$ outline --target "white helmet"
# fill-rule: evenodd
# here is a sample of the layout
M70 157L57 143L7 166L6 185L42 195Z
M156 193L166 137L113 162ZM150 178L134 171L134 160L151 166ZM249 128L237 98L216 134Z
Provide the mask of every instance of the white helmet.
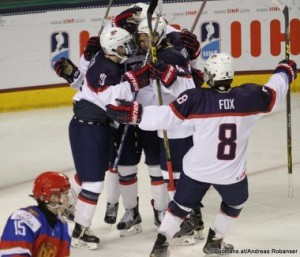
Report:
M159 39L157 43L156 42L157 46L166 36L167 23L164 18L160 17L158 21L157 22L157 18L152 19L152 29L159 34L158 35ZM148 22L146 18L145 20L141 21L141 22L138 27L138 34L145 34L149 35L149 31Z
M226 53L215 53L217 54L212 54L207 60L204 66L204 80L208 85L212 87L216 84L221 84L216 82L227 80L232 80L234 75L233 65L233 61L230 55ZM229 84L232 82L228 83Z
M135 45L132 37L128 31L119 27L110 27L105 29L104 29L100 36L100 44L105 54L112 55L114 55L120 58L122 63L126 61L130 55L132 55L135 49ZM123 50L121 49L125 49L125 53L121 51Z

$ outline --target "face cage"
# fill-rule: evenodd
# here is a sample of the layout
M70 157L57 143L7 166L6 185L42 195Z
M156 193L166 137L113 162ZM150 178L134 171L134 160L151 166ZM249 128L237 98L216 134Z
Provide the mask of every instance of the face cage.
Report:
M133 39L128 42L123 44L123 45L118 46L118 47L116 50L114 50L116 56L121 59L120 63L122 64L123 63L130 57L134 54L136 53L137 48L134 40ZM120 46L121 48L122 46L125 50L125 54L119 51L118 50Z
M135 33L134 37L137 47L136 54L139 55L146 55L148 52L150 44L150 39L148 34L146 33ZM147 48L143 48L140 43L140 36L143 35L145 36L143 37L147 37L147 42L148 40L147 46L148 46Z
M208 72L206 68L204 68L204 81L211 87L215 86L214 85L214 80L215 74L211 74L209 71Z
M50 201L46 202L47 206L52 209L60 210L62 212L71 205L71 201L70 201L73 197L71 191L72 190L67 190L69 191L60 192L60 196L56 195L55 196L55 192L51 197L52 198L57 197L59 198L58 201Z

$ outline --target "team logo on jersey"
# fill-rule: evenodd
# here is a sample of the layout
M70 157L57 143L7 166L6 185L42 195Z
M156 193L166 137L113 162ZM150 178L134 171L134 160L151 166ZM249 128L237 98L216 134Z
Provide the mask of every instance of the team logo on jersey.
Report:
M220 52L220 27L218 23L214 22L206 22L201 25L201 53L202 59L207 60L211 54Z
M65 32L56 32L51 35L51 67L52 65L52 68L56 61L62 57L69 58L69 37L67 33Z

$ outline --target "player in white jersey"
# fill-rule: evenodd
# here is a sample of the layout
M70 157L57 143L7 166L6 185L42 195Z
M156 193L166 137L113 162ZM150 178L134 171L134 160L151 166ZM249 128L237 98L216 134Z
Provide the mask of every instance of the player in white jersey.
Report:
M279 63L269 81L264 85L249 83L234 88L230 87L234 74L232 59L227 53L214 54L207 60L204 68L205 80L211 88L198 88L185 91L174 101L168 106L154 106L142 108L137 102L132 103L124 102L122 106L107 106L108 115L115 118L120 122L125 121L125 112L130 113L131 105L135 107L134 120L138 122L141 128L149 130L168 128L187 122L194 126L194 145L185 156L183 162L183 169L173 201L170 202L168 210L159 229L158 235L150 256L155 257L168 257L168 241L174 236L183 220L193 208L197 207L211 185L217 190L222 199L219 212L216 216L213 226L209 231L206 243L202 250L208 254L215 254L230 253L234 249L233 245L224 243L224 239L239 215L248 197L248 185L246 171L246 152L251 127L261 118L275 109L284 101L290 84L297 77L297 66L293 60L284 60ZM128 114L127 122L133 121ZM119 110L123 110L121 119ZM126 112L123 106L127 106Z
M104 30L100 37L101 46L103 51L99 51L91 63L86 73L81 73L74 79L73 75L79 72L75 65L61 66L57 73L66 78L68 82L72 84L78 80L84 80L83 84L73 98L74 100L74 115L70 123L69 129L70 143L76 170L77 176L81 185L76 205L75 222L75 226L72 236L72 246L92 249L97 248L99 242L99 238L91 233L89 228L95 211L98 199L103 189L105 173L108 169L110 158L111 132L110 122L105 112L105 106L113 101L117 96L121 96L127 99L133 99L132 93L139 89L141 85L147 86L150 80L146 77L144 81L136 72L136 77L138 84L132 84L129 78L124 75L124 82L120 82L124 72L121 65L128 57L132 51L132 37L125 29L112 27ZM72 72L68 72L70 68Z
M161 82L160 88L162 96L162 104L157 99L155 105L161 104L166 105L176 99L179 94L188 89L196 88L190 70L190 56L186 48L181 43L180 38L184 35L189 35L190 39L192 37L191 33L181 33L174 30L167 35L168 27L166 21L162 18L152 20L152 27L156 29L154 32L154 42L157 48L157 53L158 63L154 65L155 67L152 71L154 77L159 79ZM193 144L192 135L195 128L187 124L166 129L169 143L174 183L176 185L182 171L182 161L183 157ZM195 243L193 235L193 225L188 218L182 225L182 229L176 238L171 242L174 244L191 244ZM143 20L139 25L137 30L140 47L145 51L149 48L149 29L147 20ZM169 181L169 172L167 166L167 160L164 147L163 131L158 129L158 135L160 139L161 167L165 181ZM200 208L194 210L193 216L197 222L197 229L199 237L202 237L201 234L203 227L202 217ZM156 99L160 97L155 79L150 86L156 95ZM184 77L184 83L177 80L177 76ZM173 199L174 189L170 191L170 199ZM179 43L174 47L170 38ZM179 40L175 40L177 35L180 37ZM199 53L200 43L197 49ZM189 237L185 234L191 234Z

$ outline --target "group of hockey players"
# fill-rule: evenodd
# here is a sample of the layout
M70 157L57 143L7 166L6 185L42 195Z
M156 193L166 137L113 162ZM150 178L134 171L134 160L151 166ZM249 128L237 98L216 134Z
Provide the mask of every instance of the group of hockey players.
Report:
M62 58L54 66L57 75L64 78L77 91L74 97L73 115L69 127L69 137L76 171L76 175L70 179L72 190L76 196L75 211L73 216L71 203L60 212L75 222L71 243L73 247L96 249L101 241L90 229L99 197L104 189L104 178L107 185L107 206L104 221L109 224L116 224L120 195L126 211L116 225L122 237L142 232L142 220L139 210L138 183L138 166L143 151L151 182L152 201L154 224L159 227L156 241L149 257L167 257L169 244L194 244L196 236L203 239L203 224L201 210L203 197L212 185L223 199L213 225L209 230L203 250L206 254L232 252L233 245L224 243L224 238L240 213L248 197L248 185L246 171L246 152L250 129L258 119L271 112L278 105L283 102L290 84L297 76L297 65L291 60L282 60L275 69L274 73L265 85L248 83L238 87L231 86L234 75L233 60L227 53L217 53L210 56L206 62L202 72L196 68L196 61L200 53L200 44L196 36L187 30L177 31L158 13L153 13L152 26L154 32L150 32L146 15L148 5L137 3L116 16L112 23L107 24L99 37L91 37L88 41L78 68L70 59ZM2 239L7 248L7 253L14 251L9 248L10 237L5 234L6 230L13 229L12 220L17 220L21 224L25 222L26 230L36 231L23 218L30 209L24 209L12 215ZM35 212L57 209L52 207L51 201L36 194L34 189L34 195L39 204ZM157 57L148 53L151 46L155 46ZM67 256L68 251L64 250L59 254L52 256ZM168 158L169 153L171 157L171 170ZM67 188L59 190L62 195ZM204 80L209 87L203 87Z
M163 104L168 104L175 99L179 94L187 89L195 87L191 74L191 60L195 60L200 53L200 44L195 35L187 31L177 31L167 24L166 20L154 12L152 26L156 28L154 36L159 58L159 62L150 66L151 60L148 55L149 46L149 29L146 14L148 8L146 4L138 3L115 17L112 24L108 24L101 33L99 42L97 37L91 37L88 42L80 61L79 69L68 59L62 58L55 65L56 73L67 80L73 88L78 90L74 97L74 115L71 120L69 128L70 141L76 172L75 178L72 183L77 198L75 217L75 226L72 236L72 246L94 249L99 245L99 238L94 235L89 228L96 208L98 199L103 189L105 173L108 169L110 174L106 176L108 190L107 195L107 209L104 219L106 223L112 224L116 223L120 194L126 212L117 224L121 236L125 236L138 233L142 231L138 202L138 165L143 150L151 181L152 203L154 214L154 224L159 226L170 201L173 197L174 190L168 192L167 188L169 177L164 146L164 140L161 131L145 131L136 126L126 126L122 125L112 128L110 120L106 113L106 104L115 103L115 98L123 98L129 100L135 99L143 103L143 106L157 105L157 88L149 86L151 78L156 78L163 82ZM193 128L187 125L167 130L172 158L173 178L176 184L182 171L182 158L193 144L192 136ZM173 240L174 244L191 244L195 242L194 231L200 236L203 227L199 201L199 206L195 208L183 224ZM188 82L183 84L178 83L176 78L179 71L182 77L188 77ZM198 77L198 82L203 83L201 71L194 70L194 74ZM115 158L119 158L117 168L115 166ZM121 146L123 150L119 151Z

